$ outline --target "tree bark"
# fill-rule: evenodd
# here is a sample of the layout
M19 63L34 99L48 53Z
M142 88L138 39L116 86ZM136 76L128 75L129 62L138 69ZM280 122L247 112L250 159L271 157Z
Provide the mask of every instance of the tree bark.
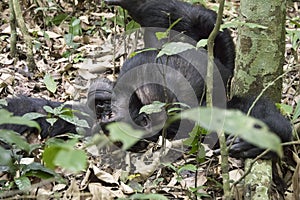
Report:
M285 24L286 0L241 0L240 5L240 21L246 23L239 27L238 33L237 48L236 67L232 87L232 94L243 96L256 96L260 94L266 86L283 73L284 51L285 53ZM248 200L256 199L269 199L272 176L272 165L271 161L265 161L259 160L254 165L250 174L245 177L245 194L244 198ZM275 102L279 102L281 98L282 88L282 81L280 79L267 89L263 95ZM245 170L249 167L251 160L247 160Z
M253 23L264 26L265 28L254 27L246 25L239 27L237 45L237 53L235 77L233 81L233 94L243 95L257 95L268 83L273 81L278 76L282 74L283 70L282 68L284 60L285 42L285 20L286 2L283 0L242 0L240 4L240 21L247 23ZM282 83L280 79L279 81L267 90L264 95L268 97L275 102L279 102L281 98Z
M34 71L36 69L36 65L34 60L33 51L33 47L31 38L28 32L28 30L25 24L24 17L23 19L21 8L18 0L12 0L13 7L13 11L10 11L15 13L15 16L17 20L18 25L23 35L25 42L26 46L27 64L30 71Z
M16 54L16 41L17 37L16 22L16 18L13 6L13 0L9 0L10 16L10 26L11 30L10 39L10 56L14 58Z

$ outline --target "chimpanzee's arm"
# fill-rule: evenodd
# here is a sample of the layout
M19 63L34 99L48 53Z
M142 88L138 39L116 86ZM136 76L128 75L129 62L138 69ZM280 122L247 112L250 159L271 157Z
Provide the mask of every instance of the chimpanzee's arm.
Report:
M291 140L292 136L292 130L290 122L281 114L273 103L265 99L259 99L251 111L250 116L254 117L264 122L269 128L269 130L276 134L280 138L282 142L287 142ZM238 138L237 137L231 147L230 152L231 156L240 158L242 157L246 158L256 157L258 154L263 152L263 150L248 143ZM244 97L233 97L228 103L228 109L236 109L240 110L245 113L247 113L253 102L255 98L253 97L248 98ZM269 158L273 154L271 153L264 158ZM231 141L232 137L229 137L228 143L232 142Z

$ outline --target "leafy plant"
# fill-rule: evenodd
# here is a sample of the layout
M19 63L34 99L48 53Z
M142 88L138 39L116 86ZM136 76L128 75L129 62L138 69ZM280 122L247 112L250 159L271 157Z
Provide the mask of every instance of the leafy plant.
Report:
M44 179L52 177L59 177L56 173L46 168L37 162L33 162L25 164L23 160L27 158L26 155L30 155L33 151L41 146L34 144L29 144L24 137L17 133L11 130L0 129L0 141L4 144L4 148L0 146L0 172L10 174L13 180L6 180L5 185L6 189L10 189L16 186L20 190L27 190L31 187L31 183L29 177L33 177L32 176ZM25 125L36 128L40 130L39 125L34 121L32 121L25 117L14 116L10 113L4 109L0 109L0 124L8 124Z
M285 30L287 31L287 35L291 40L293 50L295 50L296 51L300 45L299 43L300 35L300 31L298 30Z
M134 129L129 125L123 122L116 122L109 124L107 127L110 133L109 138L110 138L112 142L122 142L122 149L125 150L126 150L136 143L136 142L140 140L144 134L144 132L140 130L136 130Z
M161 194L135 194L131 196L130 195L130 199L141 199L141 200L143 199L148 200L146 199L157 200L167 200L168 198Z
M34 144L29 144L23 136L11 130L0 129L0 141L5 146L0 146L0 172L9 174L12 179L0 182L2 188L9 190L16 187L20 190L24 191L31 188L31 177L34 177L42 179L52 178L61 179L52 169L58 166L68 170L77 172L86 168L87 156L83 149L74 149L75 144L78 142L78 136L67 141L64 141L54 138L49 139L43 153L43 159L46 164L46 167L32 158L32 152L37 149L43 147L42 145ZM61 105L61 106L54 108L47 106L43 107L48 113L48 122L53 125L58 118L65 120L79 127L88 127L87 121L78 119L72 110ZM27 113L23 116L13 116L11 113L4 109L0 109L0 124L12 124L29 126L35 128L40 132L40 127L36 122L32 120L47 116L40 113ZM0 105L7 105L7 101L1 100ZM29 162L25 160L32 160Z
M78 149L74 148L79 139L76 138L66 141L54 138L52 138L47 141L47 145L44 150L42 157L44 162L45 162L45 165L51 169L55 169L55 167L63 167L63 168L73 172L78 172L87 168L87 156L85 151L81 149Z
M46 87L51 93L55 93L57 88L57 82L55 82L53 78L50 74L46 73L44 77L43 82L45 83Z
M160 52L158 53L157 58L162 57L160 56L166 55L171 56L169 55L174 55L178 54L187 50L194 49L196 48L192 45L188 43L180 42L171 42L169 43L165 43L162 48Z
M278 136L270 132L265 124L259 120L252 117L246 115L240 111L236 110L228 110L216 108L210 108L200 107L184 111L181 114L174 117L174 120L181 118L185 119L189 119L194 121L202 127L209 131L219 132L220 131L224 131L225 133L234 135L240 137L246 141L252 144L261 148L269 149L275 152L280 156L283 154L280 140ZM260 128L256 128L258 124Z
M80 119L73 113L78 112L80 111L73 110L70 108L65 107L64 103L63 105L62 103L60 106L53 108L49 106L45 106L43 107L44 109L48 114L47 122L48 122L53 126L54 124L59 118L70 123L83 128L89 128L89 126L86 120ZM83 112L82 114L84 114Z

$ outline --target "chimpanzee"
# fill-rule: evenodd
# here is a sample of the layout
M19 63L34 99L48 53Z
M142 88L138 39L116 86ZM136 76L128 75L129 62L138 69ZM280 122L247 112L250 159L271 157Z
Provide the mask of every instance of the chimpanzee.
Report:
M191 101L192 95L188 91L193 90L199 105L205 105L205 90L205 81L206 63L207 59L202 55L200 59L196 59L197 64L189 59L185 54L185 62L177 56L172 56L158 59L154 58L157 54L153 52L144 52L125 62L114 90L117 97L112 102L112 114L104 119L105 123L116 120L127 119L129 115L134 123L147 129L159 123L155 121L162 121L162 115L151 117L139 112L141 107L157 100L165 102L174 102L184 100L183 102L194 103L196 101ZM118 5L127 10L131 17L143 27L146 27L145 39L145 47L156 47L156 43L161 44L156 38L155 32L160 31L160 28L168 28L172 26L172 30L180 32L190 37L196 41L203 39L207 39L214 27L216 20L216 13L201 6L197 6L176 0L104 0L109 5ZM219 32L215 40L214 52L216 68L219 73L218 81L214 81L214 105L220 107L224 107L224 99L226 99L224 92L219 87L224 82L223 88L228 86L226 81L233 75L235 54L234 45L229 30L225 29L221 32ZM261 99L256 104L251 113L251 115L265 122L273 132L279 135L283 142L291 140L291 124L277 110L275 106L267 100ZM241 157L252 157L262 150L238 139L231 149L232 154ZM230 101L226 103L228 108L238 109L246 113L255 99L251 98L233 97ZM179 77L183 75L192 88L182 87L176 83L183 80ZM167 73L162 66L159 70L158 63L168 66L172 69L176 69L180 73L173 72L169 74L170 69ZM173 126L174 130L170 130L170 138L176 133L179 126ZM158 76L158 79L170 81L167 83L163 82L151 77ZM128 77L132 76L132 79L123 79L124 75L129 74ZM153 72L156 67L162 75ZM132 70L133 68L140 68L140 70ZM126 91L130 98L122 91ZM177 99L178 95L184 98ZM150 81L144 77L150 77ZM151 80L159 84L151 83ZM193 52L191 57L195 58ZM123 112L128 109L130 112ZM218 77L216 73L213 77ZM196 106L190 104L191 107ZM154 136L150 140L157 137Z
M179 20L172 28L172 30L182 33L190 37L195 41L198 41L202 39L207 39L215 26L217 16L215 12L198 5L192 5L188 3L177 0L105 0L106 4L111 5L118 5L127 10L133 19L143 27L147 27L144 40L146 48L156 46L152 41L158 42L154 33L162 29L161 28L168 29L173 23ZM223 31L219 32L215 39L214 54L226 68L233 70L234 68L235 50L232 38L228 29L223 29ZM147 44L148 42L152 44Z
M7 106L2 107L12 113L16 116L22 116L27 113L34 112L43 114L47 116L47 112L42 108L45 106L49 106L52 108L58 107L63 104L60 102L51 101L41 98L35 98L23 96L11 98L7 98ZM47 137L51 137L62 134L67 133L77 133L75 125L64 120L59 118L52 127L46 120L46 117L41 117L34 120L41 126L41 131L40 135L43 140ZM95 128L93 119L95 119L94 114L87 106L83 105L69 105L71 104L63 106L74 110L74 115L78 116L81 119L85 119L88 123L91 128ZM0 129L6 129L13 130L21 134L28 132L36 132L35 128L31 128L27 126L23 125L18 125L11 123L13 124L6 124L0 125ZM90 129L86 128L86 134L90 134ZM87 118L84 113L90 115Z
M88 96L88 100L91 106L93 101L97 101L94 106L107 109L101 115L100 120L105 129L106 124L116 121L124 121L131 124L136 128L140 128L146 131L147 135L139 142L130 149L134 151L145 148L148 143L144 140L153 141L157 141L165 122L167 118L167 114L164 110L158 113L148 114L140 113L140 108L156 101L165 102L171 105L178 102L194 107L201 105L205 105L205 80L207 61L206 50L195 50L187 51L177 55L157 57L158 52L154 50L142 52L131 58L126 61L121 69L120 74L115 84L109 82L103 79L96 83L92 86ZM215 58L214 91L214 105L223 108L234 109L238 109L246 113L254 101L255 97L234 97L227 103L226 94L226 80L232 74ZM284 118L272 103L265 99L260 99L253 108L250 115L261 120L268 125L271 131L277 134L281 139L283 143L291 140L291 126L288 120ZM238 138L231 148L230 155L236 157L256 157L262 150ZM171 139L175 137L186 137L193 125L183 121L177 121L170 126L166 131L166 138ZM110 110L109 99L106 97L111 97L111 108ZM106 95L100 95L105 89ZM106 101L101 101L103 96ZM96 85L102 86L101 89ZM109 92L112 86L113 90ZM103 88L104 85L107 89Z
M144 51L131 58L126 61L121 69L118 79L114 86L103 79L96 82L91 88L88 95L88 103L93 106L93 102L95 99L95 109L97 113L102 109L102 114L98 116L103 126L111 122L123 120L136 128L141 128L147 131L146 140L156 141L160 134L160 128L162 128L167 117L165 112L155 113L151 115L147 115L143 113L139 113L142 106L150 104L155 101L165 102L171 104L177 102L183 103L191 107L195 107L200 104L205 106L205 101L201 101L205 98L205 79L206 75L207 57L207 52L203 49L193 49L176 55L157 57L158 51L154 50ZM228 80L231 75L231 71L224 67L217 58L215 61L216 65L214 71L214 91L215 105L222 107L226 107L226 85ZM167 131L166 137L171 139L176 136L185 137L188 132L187 129L193 127L184 121L171 124ZM140 142L131 149L143 149L145 142ZM111 99L111 108L108 100L109 96ZM107 92L113 87L111 94ZM183 133L176 134L178 131ZM107 89L102 88L107 86Z

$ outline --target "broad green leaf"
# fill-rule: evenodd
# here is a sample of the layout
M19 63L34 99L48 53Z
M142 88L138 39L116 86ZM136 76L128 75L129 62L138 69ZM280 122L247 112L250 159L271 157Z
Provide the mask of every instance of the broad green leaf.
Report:
M1 129L0 132L0 140L3 141L8 144L11 145L15 144L17 147L28 152L30 151L30 146L27 142L26 139L19 134L11 130L5 130Z
M192 49L196 48L192 45L188 43L180 42L172 42L164 44L160 52L158 53L157 58L162 57L160 56L166 55L170 56L171 55L175 55L190 49Z
M59 151L57 155L54 160L54 165L62 167L70 171L74 172L78 172L83 170L86 169L87 165L87 157L86 153L82 150L76 149L71 149L67 150L66 149Z
M74 151L74 148L75 144L79 141L75 138L76 139L71 139L66 141L54 138L52 138L47 141L48 146L44 149L44 151L42 156L44 163L45 161L46 166L50 168L50 169L54 169L57 165L58 164L54 162L56 158L61 151L67 151L65 152ZM64 167L63 165L62 167Z
M43 82L45 83L46 87L51 93L55 93L57 88L57 83L56 83L51 75L47 73L48 74L45 74Z
M46 121L52 126L54 126L55 122L59 119L57 118L47 118Z
M71 116L67 115L59 115L60 118L68 122L77 126L85 128L89 128L89 125L86 120L80 119L76 116L75 115Z
M284 116L285 115L291 116L291 115L293 111L293 107L289 105L280 103L277 103L275 104L276 106Z
M53 108L53 112L54 110L53 114L57 116L58 115L63 114L67 113L65 114L71 115L73 114L72 110L69 108L64 108L64 106L66 105L62 104L60 106Z
M108 129L110 133L109 138L114 142L118 142L116 141L122 142L122 149L125 150L129 148L142 138L143 134L144 135L143 131L134 129L129 125L123 122L117 122L107 125L107 129Z
M54 114L54 109L52 107L48 106L43 106L43 109L48 113Z
M157 39L159 40L163 39L168 38L169 32L167 31L163 32L156 32L155 34Z
M42 158L46 166L51 169L55 169L56 164L55 166L54 160L58 153L61 149L61 147L57 146L50 146L45 148L43 153Z
M9 167L12 163L11 151L5 149L0 146L0 172L4 171L8 171L9 169ZM0 134L2 134L1 131Z
M198 48L205 47L207 44L208 39L200 39L202 40L198 41L196 47Z
M64 37L65 40L67 45L70 46L72 46L76 43L73 42L74 36L73 34L69 33L70 34L65 34ZM65 58L66 57L70 54L69 53L68 51L66 56L65 54Z
M53 17L52 22L53 23L58 26L60 23L61 23L69 17L69 15L65 13L61 13L63 14L59 14Z
M77 18L73 17L71 21L71 24L69 28L69 33L70 33L75 36L83 34L82 33L82 31L80 23L81 23L81 20Z
M31 184L29 178L25 176L20 176L22 177L16 178L15 177L14 181L16 184L19 190L26 191L30 189L31 188Z
M168 200L168 198L160 194L133 194L135 195L131 195L129 198L129 199L134 200L151 200L149 199L154 200Z
M46 115L39 113L33 112L29 112L31 113L27 113L23 115L23 117L29 120L32 120L37 119L42 117L46 117Z
M38 177L42 179L45 179L57 176L57 174L52 170L48 168L47 168L41 164L36 162L34 162L24 166L22 169L23 176L31 176Z
M240 111L236 110L227 110L216 108L204 108L196 108L185 111L175 117L175 119L183 118L192 120L196 122L204 128L210 131L214 131L218 132L223 130L226 133L234 135L240 137L248 142L261 148L268 148L282 156L282 148L280 139L277 135L269 131L267 126L259 120L252 117L247 116ZM256 128L258 124L258 126L262 128Z
M40 130L40 128L38 123L34 121L29 120L23 117L17 116L13 116L13 114L4 109L0 109L0 124L8 124L25 125L30 127L37 128L39 132Z
M187 170L188 171L194 172L198 169L197 168L195 165L191 164L187 164L179 168L178 172L179 174L183 171Z
M126 25L126 34L129 35L136 31L136 30L140 28L140 25L136 22L133 20L132 20L127 24Z
M154 101L154 102L148 105L143 106L140 110L139 113L139 114L143 113L143 112L147 114L158 113L162 111L162 109L166 104L167 103L163 103L158 101Z

